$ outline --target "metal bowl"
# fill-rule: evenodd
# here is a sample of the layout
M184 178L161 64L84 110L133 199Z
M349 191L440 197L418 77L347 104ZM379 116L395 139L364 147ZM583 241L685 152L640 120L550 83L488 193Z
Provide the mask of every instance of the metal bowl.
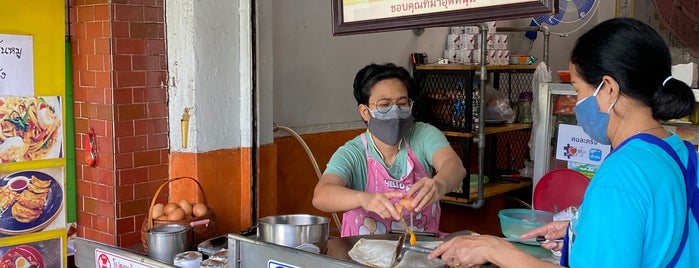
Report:
M258 223L257 236L259 240L285 246L294 247L303 244L311 244L326 241L329 234L329 218L325 217L303 214L292 214L288 215L269 216L260 219Z

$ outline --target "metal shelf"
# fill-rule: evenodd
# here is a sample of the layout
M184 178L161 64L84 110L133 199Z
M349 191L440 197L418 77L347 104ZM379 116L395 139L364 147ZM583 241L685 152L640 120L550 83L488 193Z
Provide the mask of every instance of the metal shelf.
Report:
M524 130L532 128L532 124L516 123L510 123L508 124L504 124L492 126L487 126L484 131L486 135L496 134L501 133L518 130ZM447 131L441 131L445 136L450 137L471 138L476 136L477 132L469 132Z
M498 182L490 182L484 185L483 192L483 198L488 198L507 193L514 190L521 189L527 187L532 186L532 180L521 180L518 182L506 182L502 183ZM450 196L446 196L442 198L442 202L452 203L459 204L468 204L473 202L477 200L477 192L469 193L469 198L462 198Z
M415 70L446 70L469 71L480 70L480 65L454 64L427 64L425 65L419 65L415 67ZM490 71L527 71L525 70L533 71L536 69L537 65L532 64L530 65L486 65L486 69Z

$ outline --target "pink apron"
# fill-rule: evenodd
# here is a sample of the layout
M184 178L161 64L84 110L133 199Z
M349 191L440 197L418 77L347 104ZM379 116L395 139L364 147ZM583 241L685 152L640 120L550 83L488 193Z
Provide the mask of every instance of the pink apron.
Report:
M366 139L366 134L362 134L361 139L365 147L365 151L367 162L367 179L366 192L371 193L378 193L396 191L407 192L414 183L421 178L429 176L426 170L417 159L406 140L407 158L407 169L406 175L397 180L393 179L388 173L381 163L370 156L369 150ZM366 211L361 206L343 213L341 237L363 235L380 234L384 234L388 233L392 230L402 230L403 228L399 222L391 218L387 219L382 219L375 213ZM421 232L438 233L441 210L438 202L434 202L421 212L414 212L412 221L416 232ZM403 210L403 217L408 225L410 223L410 214L407 210ZM400 199L390 200L395 203Z

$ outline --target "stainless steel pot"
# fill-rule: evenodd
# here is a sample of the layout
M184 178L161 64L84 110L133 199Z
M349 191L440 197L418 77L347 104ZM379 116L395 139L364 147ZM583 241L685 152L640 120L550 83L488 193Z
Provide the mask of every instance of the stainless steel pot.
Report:
M293 214L289 215L268 216L260 219L258 225L257 232L257 236L259 240L285 246L294 247L303 244L311 244L326 241L329 233L329 218L325 217L303 214Z
M147 234L148 240L148 256L152 258L166 263L173 264L173 257L178 253L188 250L191 246L192 240L191 227L177 224L165 224L167 225L156 226L149 230Z

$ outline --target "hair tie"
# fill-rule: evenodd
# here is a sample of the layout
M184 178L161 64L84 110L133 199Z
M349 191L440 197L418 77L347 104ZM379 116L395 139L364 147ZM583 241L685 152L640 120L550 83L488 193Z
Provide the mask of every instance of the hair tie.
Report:
M673 78L671 75L669 76L662 82L662 86L664 87L667 82L668 81Z

